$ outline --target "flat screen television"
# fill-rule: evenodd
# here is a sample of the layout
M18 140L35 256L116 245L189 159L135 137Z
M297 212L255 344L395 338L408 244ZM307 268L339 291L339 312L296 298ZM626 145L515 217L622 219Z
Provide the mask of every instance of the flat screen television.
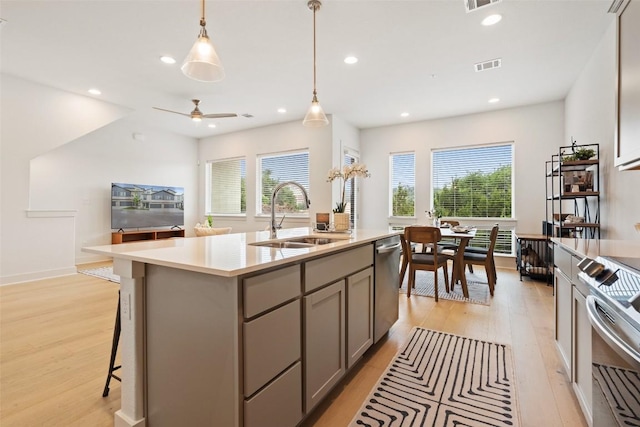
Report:
M180 227L184 225L184 188L180 187L123 183L111 183L111 228L116 230L153 228L154 227Z

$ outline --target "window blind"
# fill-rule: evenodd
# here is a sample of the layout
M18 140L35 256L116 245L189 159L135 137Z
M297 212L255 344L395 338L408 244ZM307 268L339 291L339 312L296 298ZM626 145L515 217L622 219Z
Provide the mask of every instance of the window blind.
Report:
M406 216L410 217L415 216L415 152L407 153L391 154L390 157L391 199L390 204L391 216L402 217Z
M207 214L246 214L246 166L245 159L230 159L232 160L213 161L207 162L207 189L208 198Z
M309 154L307 150L303 152L288 153L273 155L258 156L258 186L261 190L259 194L260 199L257 204L257 214L271 214L271 195L275 187L280 183L293 180L301 185L309 192ZM304 196L298 187L290 185L280 190L276 199L276 212L281 212L295 214L309 214L304 202Z
M433 206L443 217L508 218L512 218L512 144L448 150L433 151L433 176L432 180Z

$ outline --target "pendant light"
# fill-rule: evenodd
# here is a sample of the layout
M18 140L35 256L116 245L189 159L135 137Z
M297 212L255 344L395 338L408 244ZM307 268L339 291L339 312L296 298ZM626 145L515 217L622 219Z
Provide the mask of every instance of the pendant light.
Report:
M309 127L320 127L328 125L329 122L317 98L316 81L316 11L320 9L321 5L321 0L309 0L308 5L309 9L313 10L313 96L310 108L304 118L303 125Z
M209 82L214 82L222 80L225 76L225 73L219 58L212 43L207 34L205 16L205 0L202 0L202 15L200 21L201 29L197 40L189 52L181 67L182 72L188 77L198 81Z

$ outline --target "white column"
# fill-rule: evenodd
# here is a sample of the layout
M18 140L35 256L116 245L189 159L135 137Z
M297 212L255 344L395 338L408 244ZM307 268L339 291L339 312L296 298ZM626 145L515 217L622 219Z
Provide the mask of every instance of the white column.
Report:
M146 420L144 411L145 395L144 338L145 334L144 327L145 308L144 304L145 270L145 264L138 262L122 259L114 259L114 273L120 276L121 330L120 343L122 367L121 372L121 409L114 414L114 427L146 427Z

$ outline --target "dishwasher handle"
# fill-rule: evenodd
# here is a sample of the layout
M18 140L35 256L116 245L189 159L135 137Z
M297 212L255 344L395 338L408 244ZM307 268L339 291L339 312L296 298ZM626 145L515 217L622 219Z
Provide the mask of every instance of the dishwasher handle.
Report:
M387 253L392 252L401 247L401 243L396 243L396 244L388 246L381 246L376 248L376 253L379 254L383 254Z

